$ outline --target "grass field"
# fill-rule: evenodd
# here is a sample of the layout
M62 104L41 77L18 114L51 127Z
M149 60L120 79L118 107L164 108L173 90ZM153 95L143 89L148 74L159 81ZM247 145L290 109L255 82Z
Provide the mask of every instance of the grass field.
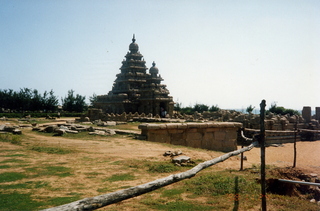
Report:
M142 184L176 173L188 170L193 167L192 165L183 167L173 165L169 160L161 156L161 152L176 146L170 146L162 144L136 140L129 136L113 136L107 137L91 136L84 134L80 136L72 135L65 137L55 137L49 134L45 134L25 129L22 136L0 134L0 210L37 210L60 205L84 198L95 196ZM243 171L239 171L235 169L224 169L213 166L201 172L194 177L128 200L99 209L102 210L193 210L260 210L260 185L256 182L259 175L254 166ZM268 210L286 211L293 210L319 210L319 206L309 202L308 198L303 198L267 194ZM201 154L209 153L205 150L188 148L179 146L184 152L200 154L200 158L195 163L203 162L206 158L201 158ZM139 150L149 150L147 154L135 153ZM128 129L137 126L131 124ZM120 129L126 129L124 125Z

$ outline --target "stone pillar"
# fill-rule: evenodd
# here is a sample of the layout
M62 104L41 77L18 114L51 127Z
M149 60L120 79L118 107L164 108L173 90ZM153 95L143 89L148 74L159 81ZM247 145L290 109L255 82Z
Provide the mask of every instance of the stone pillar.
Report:
M306 122L307 123L311 122L311 107L307 106L304 106L302 112L302 116Z
M315 110L316 108L316 120L318 120L320 124L320 107L316 107Z

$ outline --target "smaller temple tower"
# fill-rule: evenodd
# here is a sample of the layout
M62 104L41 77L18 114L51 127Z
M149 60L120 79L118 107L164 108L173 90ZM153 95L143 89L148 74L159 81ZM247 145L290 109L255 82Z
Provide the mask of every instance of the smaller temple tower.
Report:
M97 102L93 104L95 108L103 109L103 112L110 113L120 114L124 112L127 113L131 112L132 113L138 112L140 114L144 113L147 114L159 115L163 117L167 114L172 115L173 113L174 102L171 96L169 96L169 92L165 85L161 83L162 79L159 70L156 66L155 62L152 63L152 67L149 69L149 73L147 73L148 68L146 66L142 55L139 51L139 47L133 34L132 42L129 46L129 52L125 55L125 59L122 61L121 72L117 74L111 91L106 95L97 96Z

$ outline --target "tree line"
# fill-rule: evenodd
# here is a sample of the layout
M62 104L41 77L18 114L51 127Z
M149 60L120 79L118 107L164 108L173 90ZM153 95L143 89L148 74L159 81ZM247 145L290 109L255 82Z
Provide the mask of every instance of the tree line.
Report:
M18 92L11 89L0 89L0 113L4 111L17 112L23 112L27 111L34 112L54 112L58 110L58 106L59 102L58 97L54 94L53 90L49 91L45 91L41 94L37 89L21 88ZM75 91L71 89L64 98L61 98L62 111L73 112L82 112L87 110L88 106L85 101L86 97L79 94L75 94ZM188 114L190 115L196 112L201 113L207 111L212 112L221 110L217 105L210 106L203 104L197 103L193 106L182 107L182 103L175 103L174 110L183 114ZM267 113L271 112L277 114L285 115L286 114L292 115L299 114L299 112L295 110L291 109L287 109L283 107L272 104ZM93 94L89 99L91 106L97 99L97 95ZM251 105L246 108L246 113L250 113L256 108Z
M193 106L182 107L182 104L180 103L176 103L174 107L174 110L183 114L187 114L190 115L196 112L201 113L206 111L215 112L213 111L218 111L221 109L218 106L218 105L209 106L204 104L199 104L197 103Z
M58 106L59 102L58 97L55 95L53 90L40 93L37 89L21 88L18 92L11 89L3 89L5 90L0 89L0 109L2 109L2 113L4 111L17 112L41 112L39 111L46 112L54 112L58 110ZM62 106L62 110L70 112L82 112L86 110L88 106L85 101L86 97L79 94L75 94L73 90L69 90L67 96L61 98Z
M218 105L209 106L204 104L201 104L197 103L193 106L182 107L182 104L180 103L176 103L174 107L174 110L181 113L182 114L186 114L191 115L196 112L201 113L207 111L212 112L219 111L220 109ZM277 106L276 104L271 104L270 108L267 110L266 111L267 114L272 113L276 114L283 115L289 114L290 116L295 115L299 115L300 113L299 111L292 109L288 109L281 106ZM254 106L250 105L244 110L249 114L252 113L255 108Z

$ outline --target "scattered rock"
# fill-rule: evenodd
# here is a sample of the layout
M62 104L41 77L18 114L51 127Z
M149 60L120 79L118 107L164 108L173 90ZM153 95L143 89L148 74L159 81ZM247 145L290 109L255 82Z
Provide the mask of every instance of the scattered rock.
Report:
M97 134L100 135L106 135L106 132L104 131L97 131Z
M315 199L311 199L310 201L311 203L315 203L317 201Z
M34 127L33 126L32 131L40 131L42 129L39 127Z
M58 128L60 129L56 129L55 132L57 135L62 135L66 133L66 130L64 129Z
M58 130L58 126L54 125L49 125L51 126L47 126L47 127L43 129L43 131L49 133L53 133L57 128Z
M22 131L19 129L15 128L12 132L13 134L20 135L22 134Z
M167 151L162 155L164 156L168 156L172 157L177 156L182 154L182 151L180 150L176 150L178 151Z
M112 129L105 131L110 135L115 135L116 134L115 130L110 130Z
M172 163L174 163L176 165L180 166L185 165L189 163L193 163L195 162L191 161L191 158L187 156L183 155L179 155L181 156L175 157L172 159Z
M88 129L89 132L95 132L95 130L91 125Z
M75 130L65 130L66 133L78 134L79 132Z

